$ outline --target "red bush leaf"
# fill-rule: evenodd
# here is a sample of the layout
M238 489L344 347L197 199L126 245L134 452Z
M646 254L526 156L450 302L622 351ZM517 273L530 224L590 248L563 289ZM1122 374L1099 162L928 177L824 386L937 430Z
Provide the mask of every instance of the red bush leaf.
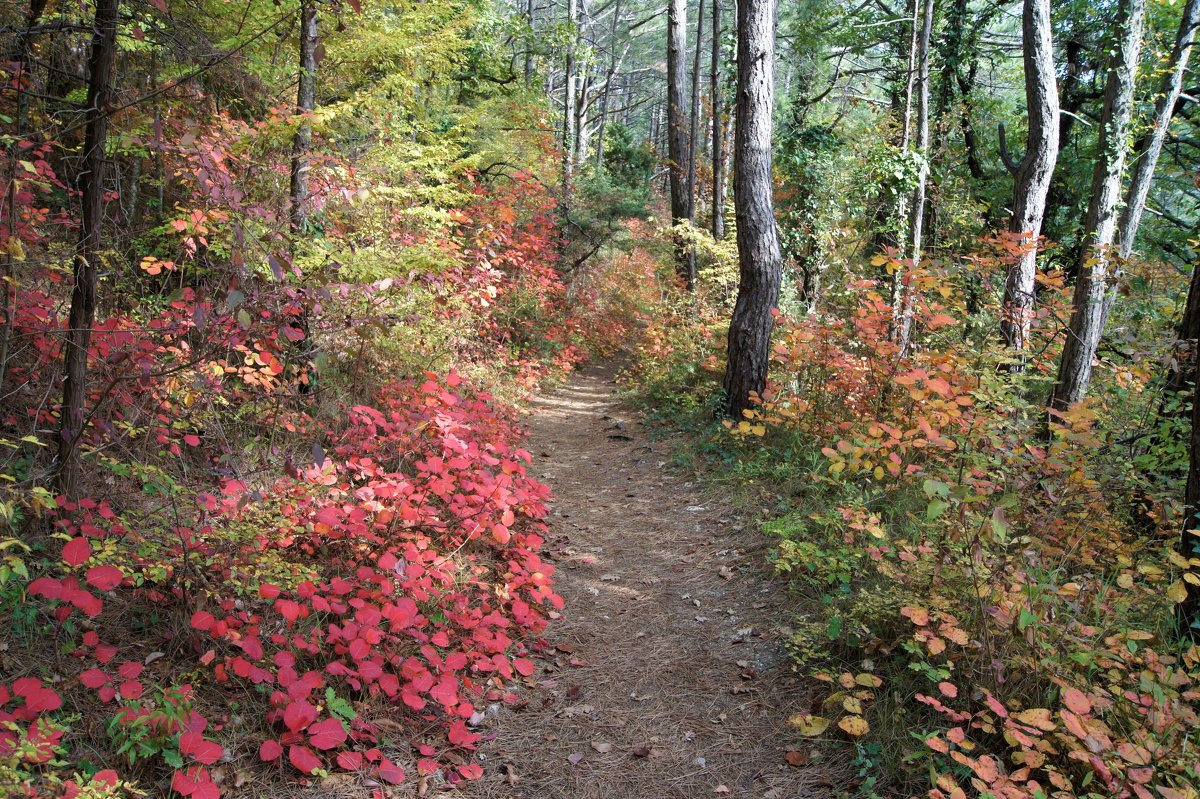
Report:
M296 769L306 774L312 774L322 766L320 759L310 750L306 747L297 745L293 745L288 749L289 760Z
M193 732L185 732L179 738L179 748L181 753L202 764L209 765L217 762L223 754L223 749L219 744L206 740L201 734Z
M282 753L282 747L277 740L272 739L268 739L261 744L259 751L259 756L262 761L266 762L270 762L279 758Z
M532 660L525 658L518 658L513 661L513 666L516 671L523 676L528 677L534 673L536 666Z
M283 719L285 725L291 732L297 732L304 729L317 719L319 714L316 708L304 700L298 700L290 703L284 710Z
M356 771L362 767L363 760L363 756L361 752L344 751L337 754L337 762L340 767L347 771Z
M107 683L111 680L110 676L102 670L92 668L81 673L79 678L82 684L89 688L94 689L98 688Z
M197 611L191 618L190 622L192 627L200 631L208 631L212 628L216 621L214 616L210 613L206 611Z
M405 771L387 758L383 758L378 767L378 776L383 780L391 784L399 784L405 779Z
M79 566L86 562L91 556L91 548L89 543L85 537L76 537L64 545L62 552L62 559L67 562L70 566L75 567Z
M346 731L341 722L334 718L330 718L323 721L312 724L307 731L310 737L310 743L319 750L326 750L334 748L343 743L347 737Z
M89 584L100 590L111 590L120 585L124 577L123 573L117 568L113 566L97 566L89 569L86 574L86 579Z

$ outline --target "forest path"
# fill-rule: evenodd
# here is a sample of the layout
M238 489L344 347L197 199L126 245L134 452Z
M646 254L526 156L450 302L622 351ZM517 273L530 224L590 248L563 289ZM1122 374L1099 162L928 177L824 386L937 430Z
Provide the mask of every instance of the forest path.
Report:
M557 648L554 660L542 663L520 709L492 709L483 725L485 776L466 790L468 796L495 799L660 799L722 796L767 799L829 796L835 778L824 765L788 766L785 752L798 749L803 760L813 749L783 724L791 713L809 710L810 698L790 670L771 620L781 618L779 585L770 585L763 539L740 523L735 512L668 465L670 441L651 441L633 411L620 405L611 376L595 367L536 403L531 419L533 467L555 492L548 556L556 565L557 588L567 603L562 618L552 623L546 639Z

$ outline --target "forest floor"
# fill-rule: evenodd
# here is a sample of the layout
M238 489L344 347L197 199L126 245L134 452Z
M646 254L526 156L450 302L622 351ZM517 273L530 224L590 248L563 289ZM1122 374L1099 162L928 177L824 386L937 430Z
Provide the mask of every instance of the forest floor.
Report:
M485 776L465 789L468 796L490 799L651 799L716 796L792 799L828 796L850 776L785 725L790 714L811 710L812 695L790 668L779 631L785 599L764 558L770 544L709 488L671 467L670 440L652 440L633 411L620 403L610 371L595 367L578 375L564 388L537 401L529 420L535 468L555 492L548 556L556 565L557 589L567 602L562 619L553 622L546 636L555 651L534 676L537 682L514 708L491 707L482 726Z

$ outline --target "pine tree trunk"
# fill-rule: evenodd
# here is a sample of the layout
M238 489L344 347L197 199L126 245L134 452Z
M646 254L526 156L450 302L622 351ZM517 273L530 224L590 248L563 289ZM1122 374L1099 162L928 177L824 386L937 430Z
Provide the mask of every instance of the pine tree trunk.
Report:
M1135 81L1145 12L1145 0L1121 0L1116 30L1123 31L1122 39L1109 64L1100 129L1099 154L1095 167L1073 300L1073 307L1055 386L1048 402L1051 407L1060 410L1085 398L1091 377L1092 365L1107 316L1115 266L1112 252L1133 110Z
M315 109L317 26L317 12L315 0L302 0L299 39L299 74L295 112L301 120L294 136L291 163L290 200L290 224L293 235L302 232L308 220L309 202L308 178L309 172L308 158L311 149L313 132L311 116Z
M1184 9L1171 56L1171 69L1163 78L1158 92L1151 131L1135 156L1136 161L1118 227L1119 254L1124 259L1129 258L1133 250L1155 171L1181 91L1190 53L1200 21L1200 0L1187 0Z
M913 194L907 233L907 255L915 269L922 259L923 234L926 200L926 185L929 178L929 156L930 134L929 130L930 78L929 60L935 0L925 0L917 48L916 96L917 100L916 129L916 147L920 161L917 182ZM901 286L897 343L901 356L907 351L910 342L913 313L911 298L911 289Z
M59 492L71 503L78 499L81 467L80 445L85 426L86 382L91 330L94 324L97 299L97 267L103 246L102 231L103 202L108 120L111 103L111 72L115 58L119 0L97 0L95 7L94 30L90 53L85 136L81 182L82 208L79 240L74 261L74 283L64 349L64 393L60 423L58 477Z
M770 339L780 292L782 261L773 208L772 159L772 115L774 104L774 62L775 8L773 0L740 0L738 7L738 78L734 192L739 260L738 294L729 329L727 366L724 381L728 414L735 419L743 418L745 410L753 408L765 388L770 354Z
M724 213L725 197L724 172L723 100L721 91L720 52L722 31L721 12L721 0L713 0L710 78L710 90L712 106L712 193L713 203L711 231L715 240L723 239L725 234Z
M1180 337L1188 337L1187 364L1180 366L1177 373L1191 383L1187 387L1192 398L1191 425L1188 443L1189 465L1185 493L1184 522L1178 545L1179 554L1190 560L1200 558L1200 534L1195 533L1200 527L1200 397L1196 395L1197 379L1197 360L1200 344L1200 265L1194 265L1186 309L1180 327ZM1184 580L1187 598L1175 608L1176 622L1182 636L1194 640L1200 637L1200 586ZM1191 564L1186 571L1200 577L1200 567Z
M1015 360L1011 369L1022 372L1030 334L1036 272L1037 250L1047 199L1059 149L1059 114L1049 0L1024 0L1022 19L1023 51L1028 128L1026 153L1019 164L1013 164L1004 152L1006 164L1014 173L1014 203L1009 228L1022 246L1022 252L1008 269L1002 307L1001 333Z
M565 58L563 97L563 125L561 138L562 156L561 195L558 208L560 220L560 256L564 257L569 238L572 183L574 168L573 157L575 146L575 116L576 94L575 73L576 65L574 40L567 46ZM568 0L567 21L573 33L578 24L578 0Z
M532 42L535 23L535 15L536 11L535 0L526 0L526 19L530 32L530 40L527 44L525 51L524 66L524 79L526 87L531 87L534 71L534 52Z
M668 13L667 92L667 129L672 222L677 225L687 222L692 215L686 172L689 154L689 132L685 113L686 91L686 0L669 0ZM678 274L684 279L689 290L694 289L695 277L688 256L688 246L681 240L676 240L676 266Z
M697 174L700 145L700 130L699 126L701 91L701 61L705 15L705 0L699 0L696 29L697 33L693 60L691 106L689 125L689 139L687 184L689 212L689 223L694 225L698 198ZM688 273L694 283L696 271L696 260L695 247L690 247L688 253Z

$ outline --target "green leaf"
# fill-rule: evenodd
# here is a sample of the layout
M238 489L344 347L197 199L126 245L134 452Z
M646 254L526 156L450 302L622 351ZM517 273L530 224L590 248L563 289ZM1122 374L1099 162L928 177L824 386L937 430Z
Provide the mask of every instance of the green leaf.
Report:
M950 507L949 503L941 499L934 499L928 504L926 512L926 517L927 521L932 521L938 517Z

